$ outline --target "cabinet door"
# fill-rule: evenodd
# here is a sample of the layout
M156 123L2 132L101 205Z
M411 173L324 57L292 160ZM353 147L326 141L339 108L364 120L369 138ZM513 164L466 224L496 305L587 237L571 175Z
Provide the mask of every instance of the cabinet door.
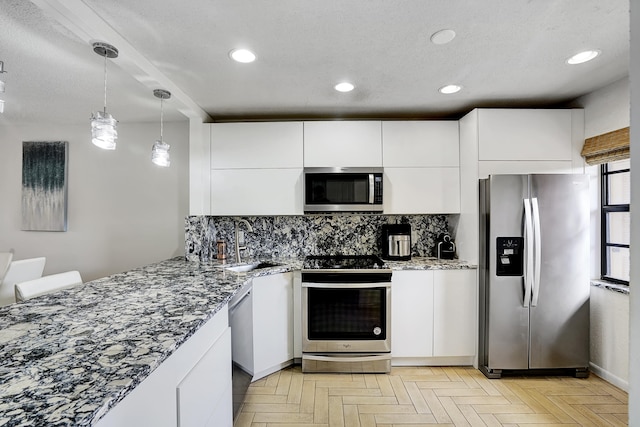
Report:
M280 369L288 363L293 360L293 277L292 273L278 274L253 278L253 315L254 323L253 327L254 347L254 381Z
M538 174L553 173L557 174L568 173L573 173L572 165L572 161L480 161L478 164L478 171L479 179L487 178L489 175L504 174Z
M231 370L231 354L229 350L231 343L231 331L228 327L226 332L215 342L186 376L177 386L178 422L179 427L198 427L203 426L216 415L218 417L222 415L222 419L218 418L216 425L232 427L232 414L228 407L229 402L227 396L232 395ZM225 402L219 409L215 403L219 402Z
M382 125L383 163L385 167L459 167L459 134L457 121L383 121Z
M303 127L302 122L261 122L259 123L223 123L211 124L211 169L299 168L303 166Z
M572 111L567 109L481 109L478 111L479 135L479 160L572 160Z
M477 326L477 302L476 269L464 269L462 270L434 270L433 356L475 356L478 333Z
M302 169L228 169L228 170L211 170L211 215L303 215L302 190Z
M423 214L460 213L460 185L459 168L385 168L384 195L384 214Z
M304 122L304 167L382 167L381 121L320 121L318 122Z
M433 303L433 271L394 271L392 277L392 318L391 322L392 330L392 357L432 357Z

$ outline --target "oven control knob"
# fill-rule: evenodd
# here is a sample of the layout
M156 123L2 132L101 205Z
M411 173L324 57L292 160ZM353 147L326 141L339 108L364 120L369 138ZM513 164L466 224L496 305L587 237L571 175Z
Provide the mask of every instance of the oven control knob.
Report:
M382 333L382 329L379 327L375 327L373 330L374 335L378 336L379 335Z

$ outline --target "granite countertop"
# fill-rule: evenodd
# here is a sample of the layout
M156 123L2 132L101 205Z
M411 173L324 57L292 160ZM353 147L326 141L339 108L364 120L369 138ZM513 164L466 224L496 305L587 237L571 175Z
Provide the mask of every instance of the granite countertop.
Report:
M449 260L440 259L433 257L412 257L411 260L405 261L384 261L392 270L423 270L444 269L448 270L453 269L476 269L477 265L470 263L466 261L457 259Z
M226 272L218 262L204 263L187 261L180 257L89 282L81 286L0 308L0 426L91 426L121 400L226 304L233 294L252 277L300 269L299 261L287 261L281 266L243 274Z
M268 259L282 265L240 274L227 271L222 267L235 265L216 262L195 262L179 257L86 283L81 286L0 308L0 426L88 426L94 424L131 391L204 324L213 317L250 278L302 269L302 259ZM477 268L465 261L415 257L410 261L387 261L392 270L454 269Z

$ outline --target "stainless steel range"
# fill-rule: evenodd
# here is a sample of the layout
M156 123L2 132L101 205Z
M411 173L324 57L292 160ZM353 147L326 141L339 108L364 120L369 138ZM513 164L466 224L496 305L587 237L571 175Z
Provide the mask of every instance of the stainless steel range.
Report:
M382 373L390 371L391 357L391 271L378 256L358 256L337 255L333 256L308 256L304 262L302 272L302 372L368 372Z

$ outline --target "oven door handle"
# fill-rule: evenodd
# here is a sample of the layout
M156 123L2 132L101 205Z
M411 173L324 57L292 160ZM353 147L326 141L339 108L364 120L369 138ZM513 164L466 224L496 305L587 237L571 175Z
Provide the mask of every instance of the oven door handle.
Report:
M332 288L355 289L378 288L382 287L387 288L391 287L391 282L367 283L355 283L343 282L329 283L307 282L302 282L301 286L304 288L322 288L327 289Z
M380 355L353 356L334 356L316 355L304 353L303 357L308 360L324 361L341 362L363 362L372 361L389 360L389 354L387 353Z

